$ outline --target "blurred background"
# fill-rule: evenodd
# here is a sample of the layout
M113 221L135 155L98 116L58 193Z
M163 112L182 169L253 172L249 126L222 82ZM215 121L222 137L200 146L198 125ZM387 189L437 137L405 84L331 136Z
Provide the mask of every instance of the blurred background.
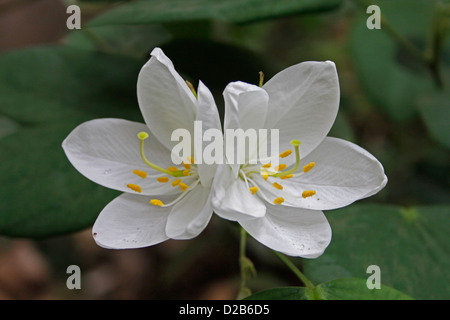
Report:
M450 95L449 90L450 50L448 36L450 9L448 1L408 0L388 1L330 0L325 1L251 0L166 0L114 1L0 0L0 299L235 299L240 285L239 252L239 230L235 224L214 217L205 231L197 238L187 241L168 241L150 248L117 251L100 248L93 241L90 229L101 209L119 193L98 186L81 176L65 158L60 144L70 131L84 121L104 117L113 117L142 121L136 99L137 74L155 46L162 47L182 76L196 85L200 79L210 88L223 115L222 91L228 82L239 80L257 84L262 70L268 79L290 65L309 60L333 60L337 66L341 89L340 111L330 135L355 142L373 154L384 166L390 183L377 195L346 208L327 212L333 232L333 240L323 256L314 260L292 259L315 284L341 277L367 278L366 267L380 265L383 283L418 299L449 299L450 236L449 219L450 161ZM255 265L256 275L247 283L253 291L282 286L302 285L273 254L250 238L246 253ZM81 270L81 290L69 290L66 285L69 265L78 265ZM72 14L65 10L71 3L81 7L81 30L68 30L66 23ZM378 5L382 15L381 29L369 29L366 23L371 14L365 11L370 4Z

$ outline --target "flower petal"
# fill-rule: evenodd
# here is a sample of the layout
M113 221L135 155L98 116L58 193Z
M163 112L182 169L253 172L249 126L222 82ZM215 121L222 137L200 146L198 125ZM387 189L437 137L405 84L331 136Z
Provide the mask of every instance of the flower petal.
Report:
M97 218L92 230L94 239L99 246L112 249L118 249L139 248L154 245L164 241L168 239L165 233L165 229L167 218L170 208L155 207L149 204L150 197L128 194L124 193L116 198L105 207Z
M300 176L285 180L281 183L288 194L298 195L296 200L290 198L285 204L305 208L317 210L330 210L346 206L356 201L372 195L381 190L387 184L387 178L380 162L372 155L362 148L350 142L340 139L328 137L301 162L306 165L311 162L315 162L314 168ZM303 198L301 193L306 190L313 190L316 192L314 196Z
M256 160L258 157L258 143L266 143L266 141L259 141L255 140L254 143L246 143L240 146L236 141L237 139L227 136L227 133L232 130L241 129L243 134L247 133L251 136L253 131L256 134L252 135L257 139L259 133L258 129L264 128L264 124L266 120L268 103L269 97L266 91L259 87L254 85L242 82L233 82L228 84L223 93L225 104L225 117L224 122L225 130L225 146L228 163L231 164L234 172L239 169L239 164L247 163L251 160ZM234 152L231 155L230 151ZM249 129L252 131L246 131Z
M307 156L325 137L331 128L337 115L340 94L338 78L335 64L329 60L325 62L304 62L290 67L280 72L267 82L263 87L269 95L269 101L266 128L272 128L279 129L280 141L280 150L286 150L291 148L290 141L296 139L301 141L300 151L303 157Z
M161 49L157 48L152 51L152 57L142 68L139 74L137 85L137 95L140 108L145 121L156 138L164 145L171 149L176 143L171 141L171 136L173 131L180 128L187 129L192 134L193 132L196 109L196 99L185 82L175 70L173 65L169 58L165 56Z
M207 87L199 80L198 93L198 111L196 116L196 120L201 122L203 131L200 137L195 135L193 139L200 139L199 143L202 147L200 155L203 159L203 152L206 146L210 143L205 136L205 131L216 128L223 142L223 139L220 118L218 112L213 96ZM215 172L217 168L217 163L209 164L204 163L204 158L202 163L197 165L201 183L204 186L210 186L214 177ZM217 142L211 137L212 142L217 143Z
M162 174L151 169L144 164L140 156L139 145L137 133L141 131L148 131L148 127L144 124L120 119L96 119L82 124L75 128L64 141L62 146L69 160L78 171L92 181L109 188L125 192L134 192L127 188L127 184L135 184L140 185L144 194L165 194L177 192L168 184L162 184L156 181L156 177ZM150 135L144 144L148 160L162 166L170 166L170 151L163 146ZM133 173L133 170L146 171L149 175L145 180Z
M301 209L283 206L268 205L267 209L267 213L264 217L243 221L239 221L240 225L253 237L264 245L276 251L292 256L297 256L307 258L315 258L321 255L331 241L331 229L325 215L320 211Z
M212 200L214 211L216 214L225 219L234 221L241 220L252 219L256 217L261 217L265 215L266 209L263 201L257 196L252 194L245 182L239 178L235 177L230 166L226 165L220 165L215 176L213 186L213 195Z
M168 217L166 228L166 234L173 239L190 239L195 237L203 231L207 225L212 215L213 211L211 200L211 195L210 188L206 188L201 185L197 185L182 199L172 207Z

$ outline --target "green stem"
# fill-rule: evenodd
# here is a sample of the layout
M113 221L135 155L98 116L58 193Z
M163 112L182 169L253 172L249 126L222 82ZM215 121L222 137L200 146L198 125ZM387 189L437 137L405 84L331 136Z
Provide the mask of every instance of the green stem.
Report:
M315 287L311 281L299 270L291 260L281 253L277 252L278 251L273 251L274 254L292 271L300 280L306 287L312 290L314 290Z
M247 279L255 274L255 270L253 265L251 261L247 258L245 254L246 250L246 246L247 232L240 226L240 240L239 259L241 278L240 288L238 295L238 299L244 298L250 295L251 293L250 289L247 286Z

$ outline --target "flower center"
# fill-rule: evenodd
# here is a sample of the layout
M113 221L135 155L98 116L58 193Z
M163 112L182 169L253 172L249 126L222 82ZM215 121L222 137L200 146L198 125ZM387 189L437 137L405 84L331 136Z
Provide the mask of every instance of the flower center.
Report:
M171 166L166 169L159 166L149 161L146 156L144 150L144 141L150 136L145 132L141 132L136 135L140 141L140 156L145 164L152 169L165 175L155 178L160 183L167 183L173 178L174 178L171 182L172 187L179 187L182 193L173 201L165 205L160 199L151 199L150 204L157 206L166 207L174 204L182 199L186 193L193 189L199 182L199 177L197 171L197 167L194 163L194 159L192 157L188 157L187 161L182 163L184 168L179 168ZM138 193L142 193L142 187L136 184L127 184L128 188ZM147 172L139 170L133 170L133 173L143 179L147 179ZM194 179L190 185L186 184L188 179L190 180Z
M291 144L294 148L296 161L292 168L285 170L288 166L285 164L280 164L274 167L273 168L270 162L262 165L243 165L239 173L239 177L246 182L248 188L252 194L258 194L267 201L279 205L285 201L283 195L288 195L293 197L304 198L312 197L316 194L316 190L304 190L301 194L295 195L287 192L284 188L281 180L284 180L299 176L310 171L311 169L315 167L315 162L312 162L303 166L302 170L299 170L300 166L300 150L299 152L300 141L292 139ZM269 200L270 197L268 197L251 177L256 174L260 174L262 176L266 183L271 185L270 188L273 188L273 192L277 195L273 200ZM294 152L291 150L286 150L279 155L280 158L285 158L291 155ZM275 179L280 179L281 184L273 180ZM271 183L267 180L271 177Z

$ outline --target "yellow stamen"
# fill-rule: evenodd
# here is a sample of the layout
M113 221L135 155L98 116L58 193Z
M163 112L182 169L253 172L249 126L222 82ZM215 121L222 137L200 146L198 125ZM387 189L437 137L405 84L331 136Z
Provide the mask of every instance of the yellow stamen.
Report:
M282 188L284 187L276 182L274 182L273 185L274 187L280 190L284 189Z
M260 78L259 81L259 87L262 87L264 82L264 74L261 70L259 73Z
M274 200L274 204L280 205L281 204L284 202L284 198L283 197L279 197Z
M250 190L252 194L255 194L258 190L259 189L255 186L248 189Z
M267 181L269 175L267 173L263 173L262 176L264 179L265 180Z
M191 165L189 163L183 162L183 164L184 168L188 170L191 169Z
M274 167L275 171L280 171L284 170L287 166L286 164L281 164L279 166L278 164L275 168Z
M303 167L303 172L305 173L309 171L315 166L315 162L312 162L308 164Z
M188 156L187 159L188 160L190 164L194 164L194 158L192 156Z
M133 170L133 173L139 176L144 179L147 177L147 173L143 171L137 170Z
M150 204L157 206L162 206L164 205L162 201L157 199L152 199L151 201L150 199Z
M186 176L190 175L190 171L191 170L187 169L183 171L183 175Z
M302 193L302 197L305 198L310 197L316 194L316 191L312 190L307 190Z
M189 186L181 182L181 183L178 184L180 188L183 192L187 189L189 188Z
M291 150L287 150L283 152L279 155L280 158L284 158L290 155L293 151Z
M292 168L288 170L283 172L279 172L271 175L275 177L287 176L287 175L295 173L298 169L300 164L300 150L299 152L300 141L296 140L293 140L290 142L293 147L294 145L295 151L295 156L296 160L295 164Z
M281 176L280 179L289 179L293 177L293 174L287 174L289 175Z
M142 192L141 187L135 184L127 184L127 187L136 192L140 193Z
M173 187L177 186L181 181L181 179L177 179L173 181L172 184Z
M189 81L185 80L186 83L191 91L194 95L197 100L198 98L197 93L193 85Z
M169 178L167 177L159 177L158 176L157 181L161 183L165 183L169 181Z
M172 170L165 169L159 166L152 163L146 158L144 150L144 140L148 138L149 137L148 133L144 132L139 132L137 135L140 140L140 154L143 161L143 162L151 168L160 172L166 174L176 177L178 177L182 175L181 171L177 169L170 171ZM175 167L170 167L173 168Z
M265 164L261 167L266 168L270 168L271 167L271 163L266 163L268 164Z
M166 169L170 171L172 172L174 172L178 171L178 168L174 167L170 167Z

